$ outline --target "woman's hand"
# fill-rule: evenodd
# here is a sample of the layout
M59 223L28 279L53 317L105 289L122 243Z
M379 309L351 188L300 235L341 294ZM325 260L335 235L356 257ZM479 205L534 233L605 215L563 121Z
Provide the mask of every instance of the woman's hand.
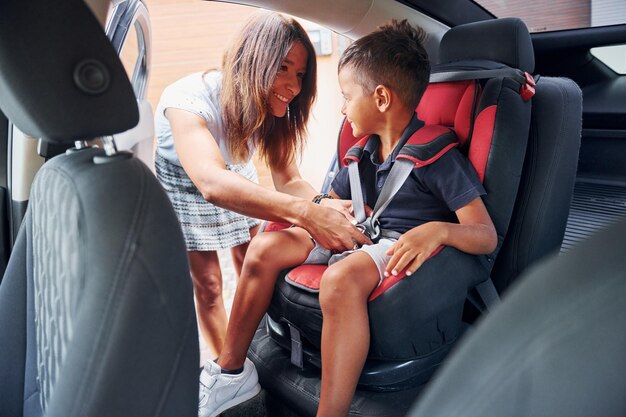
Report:
M333 208L327 207L320 205L311 205L311 209L306 217L306 223L299 225L308 231L314 240L322 246L334 251L341 252L354 249L356 245L371 244L371 241L358 229L353 224L343 213Z
M354 208L352 204L351 200L346 200L335 198L330 199L322 199L320 204L326 207L333 208L343 214L351 223L355 224L356 220L354 216ZM369 206L365 205L364 208L366 217L371 216L373 211Z
M330 208L334 209L344 215L344 216L348 221L353 222L354 220L352 208L352 204L351 200L346 200L331 198L325 198L320 201L320 205Z
M403 234L398 240L387 252L391 257L386 267L384 276L397 275L407 267L406 275L410 275L416 271L433 253L445 240L444 236L446 227L445 223L437 222L429 222L416 227Z

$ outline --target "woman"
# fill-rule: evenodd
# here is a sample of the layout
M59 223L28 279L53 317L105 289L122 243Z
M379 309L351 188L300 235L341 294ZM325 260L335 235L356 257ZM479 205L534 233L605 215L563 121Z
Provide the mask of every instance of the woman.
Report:
M155 163L157 175L170 197L181 223L187 246L201 332L212 353L217 355L222 349L227 321L222 296L222 279L216 250L230 248L236 270L239 274L249 240L256 234L259 219L285 222L303 227L321 245L334 250L344 250L367 240L348 220L349 202L316 198L316 192L300 175L295 161L303 148L306 125L316 94L316 63L314 49L304 29L295 20L273 13L261 13L252 17L224 55L222 72L215 71L193 74L174 83L164 91L156 113L158 144ZM250 158L256 149L269 165L276 192L256 185L256 174Z

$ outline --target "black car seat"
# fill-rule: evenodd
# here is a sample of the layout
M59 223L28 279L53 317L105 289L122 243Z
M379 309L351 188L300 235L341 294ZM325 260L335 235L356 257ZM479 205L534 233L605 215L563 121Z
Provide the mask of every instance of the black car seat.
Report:
M148 167L128 153L86 148L74 149L47 162L38 173L32 187L28 209L0 288L0 416L45 416L197 416L198 336L184 240L171 203ZM61 2L10 0L0 6L0 108L24 132L54 144L68 144L78 140L115 134L133 127L138 121L137 102L125 71L99 23L82 0L69 0ZM24 71L35 66L41 71Z
M582 128L582 94L580 88L571 79L551 77L539 77L533 102L529 141L518 196L508 232L491 274L492 280L499 294L504 294L507 288L527 267L550 253L559 251L564 238L576 175Z
M526 148L530 122L530 99L534 82L530 76L534 66L532 47L527 29L519 19L501 19L456 27L445 33L440 46L441 64L434 67L437 84L430 85L418 109L418 116L428 124L437 124L453 128L484 182L488 194L484 199L498 232L499 248L506 234L516 198ZM407 411L406 399L416 395L415 388L426 381L465 330L461 318L464 301L469 290L481 282L486 282L497 252L485 257L470 256L447 246L422 266L410 279L403 279L375 292L369 305L371 337L370 352L353 405L353 413L365 415L400 415ZM250 356L257 366L262 384L271 391L277 392L297 410L307 415L314 414L316 397L319 393L319 373L309 366L298 372L295 367L278 362L281 348L291 348L288 358L301 345L304 364L319 362L319 333L322 319L317 298L279 279L267 319L260 328L251 348ZM387 394L379 392L404 390Z
M585 417L589 416L620 417L626 415L626 303L626 221L621 221L576 246L566 253L554 256L528 271L513 285L504 302L481 322L467 338L463 340L409 414L413 417L450 417L552 416Z

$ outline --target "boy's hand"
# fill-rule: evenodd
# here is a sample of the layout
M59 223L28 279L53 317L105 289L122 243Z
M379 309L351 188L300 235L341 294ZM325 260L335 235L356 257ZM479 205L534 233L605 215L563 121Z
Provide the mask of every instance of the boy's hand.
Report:
M432 254L440 245L443 240L442 235L445 231L442 223L436 222L429 222L421 225L410 230L402 235L398 240L386 253L391 256L384 273L384 276L397 275L407 267L406 275L410 275L416 271Z

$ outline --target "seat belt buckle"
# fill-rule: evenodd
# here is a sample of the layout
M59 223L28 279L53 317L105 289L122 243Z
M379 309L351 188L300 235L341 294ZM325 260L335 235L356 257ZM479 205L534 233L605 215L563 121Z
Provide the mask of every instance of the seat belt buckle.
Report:
M288 323L290 333L291 345L291 356L290 360L292 364L300 369L303 369L303 352L300 331L290 324Z
M373 242L371 243L375 243L379 240L381 233L380 225L378 219L372 221L372 217L369 217L362 222L355 226Z
M522 98L525 102L529 101L535 94L536 90L535 89L536 84L534 78L527 72L525 72L525 82L520 88L520 94Z

